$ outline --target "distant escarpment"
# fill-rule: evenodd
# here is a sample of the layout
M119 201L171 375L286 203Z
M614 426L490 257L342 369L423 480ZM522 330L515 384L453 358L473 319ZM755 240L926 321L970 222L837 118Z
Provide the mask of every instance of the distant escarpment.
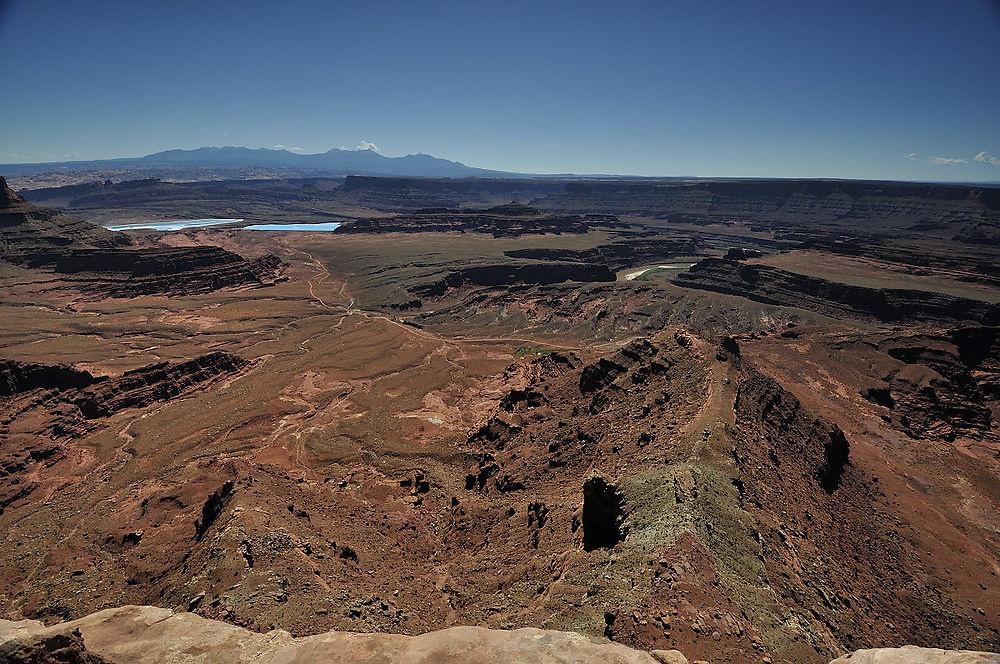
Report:
M1000 196L995 188L945 185L887 182L801 180L665 181L591 180L566 183L562 190L549 196L545 202L546 209L612 211L618 214L664 215L671 218L681 215L694 215L693 221L724 221L738 219L761 222L772 227L801 220L832 221L850 218L856 222L877 219L898 220L909 225L916 223L943 223L994 215L1000 210Z
M131 297L150 294L178 295L210 292L223 288L263 286L279 279L283 263L271 254L250 260L218 247L148 248L129 248L132 243L127 235L110 231L90 223L61 215L57 211L33 205L7 187L0 177L0 261L33 269L47 269L66 276L65 283L97 297Z
M67 444L105 425L106 419L127 409L142 408L161 403L210 387L218 381L236 376L251 366L247 360L222 352L215 352L182 362L165 362L126 372L118 377L96 377L89 373L63 365L47 365L0 360L0 514L12 504L28 497L40 487L31 477L31 469L38 464L52 466L66 457Z
M519 259L558 260L602 264L615 271L680 256L690 256L698 254L704 247L703 241L695 236L662 236L611 243L583 250L544 248L532 248L512 250L504 253L509 257Z
M359 219L338 229L341 233L384 233L399 232L406 233L429 232L474 232L490 234L496 237L514 237L527 234L540 234L585 233L593 229L624 228L628 227L615 216L602 214L572 215L542 213L537 209L515 202L483 210L471 209L423 208L409 214L369 219Z
M718 258L706 258L673 278L677 285L740 296L763 303L803 308L835 318L846 318L888 323L909 324L926 323L1000 325L1000 305L933 292L902 289L879 289L840 283L790 272L764 265L754 265Z
M417 295L425 297L440 297L450 289L456 289L465 286L508 286L552 284L568 281L583 282L610 282L616 279L614 272L604 266L567 263L542 263L519 265L488 265L465 268L453 271L436 281L411 287L410 291Z
M422 207L439 207L454 208L472 201L520 200L529 201L558 191L564 186L564 182L540 179L444 178L416 178L382 177L348 175L343 183L342 192L346 200L372 206L376 209L410 211Z

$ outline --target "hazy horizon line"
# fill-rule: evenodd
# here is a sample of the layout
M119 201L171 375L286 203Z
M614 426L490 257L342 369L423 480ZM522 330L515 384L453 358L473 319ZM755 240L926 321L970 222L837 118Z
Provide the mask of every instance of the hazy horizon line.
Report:
M425 156L453 162L469 168L493 172L493 174L480 176L473 175L456 177L425 175L403 175L385 174L380 177L407 177L437 179L502 178L513 176L523 176L531 178L597 178L632 179L773 180L859 181L925 184L980 185L1000 186L1000 180L953 179L914 179L841 175L727 175L612 173L547 172L530 170L516 171L471 165L460 160L443 157L427 152L417 152L400 155L385 154L375 143L364 140L353 148L339 146L316 152L308 152L301 148L280 145L253 147L245 145L204 145L193 148L169 148L138 155L128 155L87 159L77 152L51 156L56 158L40 161L4 161L0 166L32 166L84 164L139 159L174 151L189 152L214 149L234 149L258 151L281 152L302 157L323 155L333 151L354 152L371 152L387 159L398 159L417 156ZM152 168L183 170L200 167L194 166L157 166ZM232 166L202 166L210 170L228 170L246 167ZM333 168L315 167L315 170L338 170ZM276 169L297 167L261 166ZM14 178L28 176L8 176Z

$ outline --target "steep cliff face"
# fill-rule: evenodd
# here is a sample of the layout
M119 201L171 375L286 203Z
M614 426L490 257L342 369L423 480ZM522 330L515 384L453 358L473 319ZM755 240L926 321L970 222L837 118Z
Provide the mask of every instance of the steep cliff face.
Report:
M768 456L785 466L784 474L800 474L803 481L818 483L829 495L840 486L843 475L849 463L850 445L843 432L833 424L804 410L799 400L785 390L776 380L769 378L750 368L746 368L740 380L734 404L737 423L759 431L768 445ZM738 446L734 453L738 461L742 452Z
M907 324L926 323L973 323L981 325L995 325L1000 322L1000 305L927 291L870 288L839 283L794 273L763 265L750 265L736 261L716 258L707 258L674 277L676 285L740 296L763 303L803 308L832 317Z
M965 369L984 394L991 398L1000 400L1000 327L971 327L953 330L950 334L951 341L955 344L958 355L961 359Z
M877 373L875 380L860 391L866 400L885 409L883 416L913 439L953 442L962 438L984 452L993 449L1000 450L1000 442L995 431L1000 405L1000 327L966 327L939 333L898 334L881 339L875 347L865 351Z
M967 328L948 335L917 335L885 340L878 349L904 364L885 376L886 386L883 400L876 399L880 394L877 388L866 394L867 398L886 407L894 420L912 437L941 439L953 441L960 435L981 435L990 433L993 417L989 403L979 382L991 392L997 377L994 372L978 370L977 358L968 353L985 353L980 360L990 358L995 364L997 355L990 355L990 341L995 339L996 328ZM964 356L956 341L960 342L967 352Z

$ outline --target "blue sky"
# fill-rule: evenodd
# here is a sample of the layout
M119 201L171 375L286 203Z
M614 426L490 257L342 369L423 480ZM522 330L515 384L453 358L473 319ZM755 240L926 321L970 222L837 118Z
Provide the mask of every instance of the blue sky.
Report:
M210 145L285 146L314 152L371 141L387 156L424 152L483 167L530 172L620 173L654 175L851 177L929 180L1000 181L1000 5L995 0L822 2L513 1L497 2L255 2L105 2L0 0L0 55L5 83L0 92L0 163L107 158Z

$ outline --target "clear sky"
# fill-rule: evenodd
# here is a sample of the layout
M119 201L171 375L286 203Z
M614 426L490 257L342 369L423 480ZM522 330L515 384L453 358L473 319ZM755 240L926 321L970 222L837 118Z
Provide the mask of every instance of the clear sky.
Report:
M0 0L0 163L137 156L165 149L226 145L297 148L310 153L373 142L387 156L424 152L482 167L529 172L621 173L643 175L782 176L1000 181L1000 5L996 0L732 1L501 1L422 2L254 0L193 2Z

